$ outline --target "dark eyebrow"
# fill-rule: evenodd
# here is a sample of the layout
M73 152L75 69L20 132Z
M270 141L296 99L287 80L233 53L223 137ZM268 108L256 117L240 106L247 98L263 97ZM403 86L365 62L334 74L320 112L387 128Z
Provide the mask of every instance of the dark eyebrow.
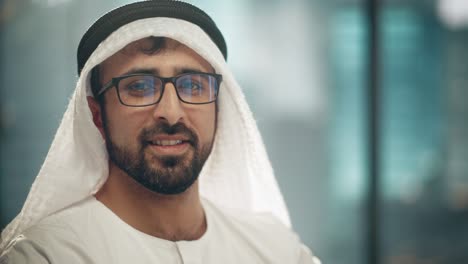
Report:
M122 74L122 75L139 74L147 74L158 75L158 71L159 72L157 69L147 68L133 68L128 71Z
M159 76L159 72L161 72L156 68L133 68L128 71L122 74L122 75L139 74L149 74ZM182 74L191 73L208 73L198 69L185 67L181 67L183 68L176 68L175 71L175 76ZM207 72L210 73L212 72Z
M204 72L199 70L188 68L180 68L182 69L177 69L177 73L179 74L192 73L206 73Z

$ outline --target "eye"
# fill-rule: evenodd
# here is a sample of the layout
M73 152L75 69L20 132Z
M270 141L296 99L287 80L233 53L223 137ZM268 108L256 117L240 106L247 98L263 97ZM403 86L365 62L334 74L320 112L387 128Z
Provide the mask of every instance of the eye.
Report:
M153 87L153 85L147 81L141 80L140 81L136 81L127 85L126 88L127 90L134 91L142 91L150 89L154 88Z
M187 90L198 91L203 89L203 84L194 80L190 79L185 79L187 80L182 80L179 84L179 88L184 89L182 90Z
M124 92L129 95L134 96L144 96L152 94L154 94L155 90L155 88L154 81L150 79L145 78L141 79L137 79L135 78L130 80L130 79L126 82L122 83L123 85Z

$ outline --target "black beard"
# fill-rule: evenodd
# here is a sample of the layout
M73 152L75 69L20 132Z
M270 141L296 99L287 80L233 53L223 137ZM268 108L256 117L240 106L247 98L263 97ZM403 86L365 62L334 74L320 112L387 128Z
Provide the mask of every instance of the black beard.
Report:
M119 146L114 143L110 134L104 112L103 113L103 124L106 140L106 147L109 155L109 159L118 167L125 172L137 182L149 190L160 194L169 195L180 194L189 188L198 178L203 166L211 151L212 144L200 147L198 138L195 133L190 130L183 124L179 123L171 126L165 122L159 123L152 128L144 129L140 134L138 140L140 144L136 153L132 153L129 149L123 146ZM150 145L149 141L151 137L158 134L164 134L171 135L176 134L183 135L188 138L193 151L192 161L186 156L173 156L157 157L153 155L149 158L145 158L145 150ZM150 165L159 163L159 168L155 168Z

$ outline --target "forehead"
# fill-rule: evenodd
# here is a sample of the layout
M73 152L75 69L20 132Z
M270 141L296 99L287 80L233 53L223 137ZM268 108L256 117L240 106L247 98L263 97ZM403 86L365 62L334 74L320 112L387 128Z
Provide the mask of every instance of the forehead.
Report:
M151 69L157 72L173 69L191 69L206 72L214 72L213 68L204 58L187 46L175 40L168 38L157 38L151 37L135 41L129 44L100 64L101 72L104 76L111 78L122 74L134 68L146 68Z

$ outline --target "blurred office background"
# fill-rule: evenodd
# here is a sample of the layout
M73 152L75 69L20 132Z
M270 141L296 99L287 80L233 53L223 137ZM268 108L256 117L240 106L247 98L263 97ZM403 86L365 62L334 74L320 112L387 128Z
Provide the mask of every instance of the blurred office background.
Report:
M256 118L291 214L293 225L305 243L327 264L468 264L468 2L464 0L376 0L378 14L377 23L370 24L369 0L239 0L234 1L190 0L211 15L223 32L228 43L229 63L242 86ZM82 35L90 24L107 10L132 1L118 0L0 0L0 228L4 227L20 210L31 184L43 161L76 82L76 48ZM376 43L377 64L372 66L370 58L372 43ZM377 102L380 110L372 114L369 105ZM371 85L380 92L374 97L369 93ZM375 28L376 38L371 37L371 25Z

